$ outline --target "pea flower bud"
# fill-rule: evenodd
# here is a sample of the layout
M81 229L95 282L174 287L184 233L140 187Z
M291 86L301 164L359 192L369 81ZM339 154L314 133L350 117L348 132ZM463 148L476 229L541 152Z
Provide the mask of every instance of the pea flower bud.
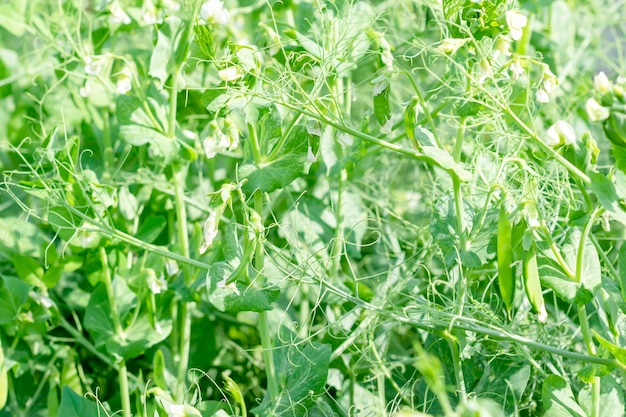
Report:
M609 117L610 113L608 108L600 105L595 98L589 98L585 104L585 108L588 115L590 121L595 122L606 120Z
M570 145L576 143L576 135L571 125L563 120L559 120L547 130L546 135L545 143L550 146L554 147L562 145Z
M610 81L605 73L601 71L594 78L594 87L596 90L602 94L605 94L611 91L612 85L611 81Z
M528 21L527 17L516 11L510 11L505 12L505 17L511 36L514 40L518 40L522 38L523 34L523 30L527 25Z

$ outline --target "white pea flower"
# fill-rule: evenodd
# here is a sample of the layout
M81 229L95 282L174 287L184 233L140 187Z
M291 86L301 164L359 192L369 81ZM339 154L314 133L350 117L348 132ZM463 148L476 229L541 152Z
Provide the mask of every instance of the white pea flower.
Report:
M153 294L159 294L167 289L167 283L162 275L157 278L155 271L150 268L146 269L147 277L147 283L148 287Z
M108 63L108 57L104 55L93 55L85 57L85 73L89 75L99 75L104 69Z
M221 80L229 82L235 81L243 77L244 74L242 72L238 67L234 66L230 66L218 71L218 75Z
M310 145L309 144L307 151L307 155L306 162L309 164L315 163L317 159Z
M383 134L389 135L392 131L393 123L391 119L388 119L382 127L381 125L380 132Z
M83 86L79 89L79 93L81 97L86 98L91 94L91 84L90 80L86 80Z
M536 98L538 102L543 103L549 103L549 94L555 90L556 86L559 82L555 74L552 73L547 65L543 65L543 74L542 79L536 93Z
M219 220L217 211L212 210L209 216L206 220L203 227L203 242L199 250L200 254L204 254L208 249L211 245L214 240L217 236L218 232L218 226Z
M225 277L223 280L217 283L217 287L221 289L228 289L232 291L237 295L239 296L240 295L240 291L239 290L234 282L228 284L226 283L227 279Z
M180 4L178 1L174 0L161 0L160 3L161 7L165 9L168 14L171 14L176 12L180 10Z
M340 144L346 147L352 146L353 142L353 136L345 132L341 132L337 135L337 139Z
M576 142L576 135L572 126L568 123L562 120L559 120L547 130L545 143L550 146L554 147L562 145L570 145Z
M131 70L126 66L121 72L118 78L116 85L116 92L121 95L126 93L132 89L132 74Z
M605 94L611 91L612 85L611 81L610 81L605 73L601 71L594 78L594 87L596 90L602 94Z
M157 15L157 9L151 0L144 0L142 7L142 20L145 24L150 25L156 24L160 22L160 20Z
M207 158L214 158L217 154L226 150L231 146L231 142L229 136L220 131L215 134L210 136L202 141L203 148L205 152Z
M168 276L172 276L178 273L179 269L178 264L173 260L170 259L166 260L165 265L166 272Z
M469 39L445 38L441 43L435 50L437 52L447 54L454 54L455 52L469 41Z
M109 5L109 23L116 23L127 24L131 23L131 18L126 13L123 9L119 1L115 0Z
M605 120L609 117L610 113L608 108L601 105L593 98L591 98L586 101L585 106L586 111L588 115L590 121L597 122Z
M518 40L522 38L523 34L523 30L527 25L528 21L527 17L516 11L507 11L505 14L505 18L512 38L514 40Z
M525 74L524 70L519 59L517 59L513 61L509 67L513 79L516 80L521 76Z
M228 23L230 19L230 14L228 10L224 8L224 2L220 0L210 0L201 5L200 16L205 22L219 25L223 25Z
M220 189L220 193L221 199L223 203L228 203L231 199L231 195L232 191L236 188L236 184L230 183L226 183L222 185Z
M541 88L538 88L536 92L536 98L537 102L542 103L548 103L550 100L549 96L547 92Z
M510 48L511 44L509 40L504 37L499 37L496 43L496 49L494 53L494 58L497 58L500 54L504 56L509 56L511 55Z
M198 138L198 133L187 129L183 129L182 132L183 136L188 139L195 140L199 139Z
M224 126L226 129L229 140L228 150L231 151L235 150L239 144L239 130L235 124L234 124L229 116L227 116L224 122Z

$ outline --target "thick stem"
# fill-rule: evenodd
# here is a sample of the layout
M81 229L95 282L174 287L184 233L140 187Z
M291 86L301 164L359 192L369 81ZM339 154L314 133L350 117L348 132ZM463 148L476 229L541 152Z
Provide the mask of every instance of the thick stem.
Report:
M343 221L342 214L342 202L343 180L344 170L342 169L339 174L337 181L337 196L334 208L336 223L334 241L332 251L332 273L335 274L338 272L340 265L341 255L343 251L343 242L342 225Z
M270 398L270 404L274 404L279 395L279 387L278 387L273 354L273 348L268 321L267 312L263 311L259 313L259 329L261 341L263 359L265 364L268 390ZM264 264L264 251L261 239L257 239L255 254L255 268L257 272L257 283L262 289L265 284L265 278L263 274ZM263 195L261 190L256 190L254 197L254 209L262 216L263 210Z
M454 370L457 388L457 391L460 397L461 402L465 403L467 399L467 395L465 386L460 354L458 342L455 337L451 335L448 331L445 331L443 336L447 341L449 345L451 351Z
M462 250L467 250L466 243L465 221L463 199L461 187L461 182L457 175L453 174L452 176L457 224L457 229L459 236L460 246ZM465 119L461 119L460 126L457 133L453 156L455 162L459 163L461 159L462 153L463 141L465 133Z
M112 285L112 279L105 248L102 245L99 249L99 254L103 272L103 282L105 286L107 294L111 316L116 334L121 340L125 339L124 332L120 320L115 300L115 297ZM122 359L117 363L118 377L120 388L120 393L123 415L125 417L132 417L132 414L130 406L130 395L128 381L128 375L125 361Z
M262 354L265 366L267 381L267 388L270 399L270 405L274 404L279 395L279 389L277 381L273 353L273 347L266 310L259 313L259 330L262 348ZM265 287L264 264L264 251L261 236L257 236L255 252L254 266L257 274L256 279L257 285L261 288ZM259 167L262 162L262 158L259 144L254 125L248 123L249 133L249 139L252 146L255 163ZM254 194L254 209L262 219L263 216L263 192L257 189Z
M178 307L178 353L179 357L178 364L177 383L178 381L177 401L182 402L184 395L184 386L189 363L189 359L191 328L191 318L189 310L189 303L183 300ZM184 196L186 169L181 168L174 173L175 202L177 221L178 242L181 255L186 258L190 258L189 243L187 230L186 207ZM185 265L182 267L185 283L189 285L190 275L189 266Z

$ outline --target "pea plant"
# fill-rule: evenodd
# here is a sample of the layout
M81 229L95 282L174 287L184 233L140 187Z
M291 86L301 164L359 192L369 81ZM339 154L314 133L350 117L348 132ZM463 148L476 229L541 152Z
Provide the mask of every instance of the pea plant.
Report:
M122 417L329 416L354 417L481 416L615 417L626 413L626 32L625 1L517 0L240 0L9 0L0 5L0 163L3 172L0 203L0 416Z

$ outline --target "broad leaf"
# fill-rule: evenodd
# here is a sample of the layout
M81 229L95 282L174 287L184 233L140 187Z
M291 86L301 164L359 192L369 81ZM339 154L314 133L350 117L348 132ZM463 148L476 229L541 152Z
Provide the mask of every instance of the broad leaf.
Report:
M561 377L556 375L550 375L544 382L542 390L542 396L545 413L543 417L586 417L586 414L576 401L571 388L567 381Z
M328 374L328 368L330 361L331 349L330 345L317 343L299 343L295 340L289 344L274 350L275 370L281 394L277 401L272 415L306 415L306 410L312 405L315 395L319 394L325 386ZM260 415L267 415L270 407L267 393L262 403L251 412ZM281 344L295 336L284 333L279 339Z
M101 414L96 403L76 394L70 387L63 387L61 401L58 412L58 416L69 417L100 417Z
M616 189L612 181L604 175L595 171L591 171L589 175L591 182L591 187L601 205L617 220L626 225L626 213L623 209L620 203L620 199L617 194Z
M470 181L473 177L471 173L463 168L460 164L456 163L451 155L447 152L433 146L423 146L421 150L422 156L417 157L430 164L441 168L456 175L461 181L465 182Z
M28 293L31 287L31 286L19 279L6 276L2 278L3 284L0 288L0 324L7 324L14 320L20 312L20 310L28 298Z
M625 408L623 388L615 381L614 377L610 375L605 375L600 380L600 396L599 405L600 411L597 417L611 417L623 415ZM592 403L592 395L590 386L586 386L578 395L578 401L581 406L587 413L587 415L592 415L591 411Z
M105 346L109 353L121 358L129 359L140 355L148 348L168 337L171 330L171 320L158 321L156 328L152 327L147 314L141 314L133 320L129 327L123 329L123 335L118 335L115 330L109 302L104 284L99 284L91 295L86 311L84 324L94 340L96 347ZM115 300L122 324L127 315L131 316L131 310L136 302L136 298L122 279L115 279L114 284Z
M157 42L150 60L149 75L160 80L163 86L176 65L175 59L183 31L183 23L177 16L169 16L159 28L157 34Z
M275 157L270 159L268 156L264 156L262 163L258 166L249 160L239 168L239 176L248 180L244 185L243 188L246 193L251 193L255 190L259 189L264 192L269 192L286 187L288 185L301 175L308 172L307 165L307 158L312 137L304 126L296 126L289 135L280 151ZM250 146L247 142L246 147Z

